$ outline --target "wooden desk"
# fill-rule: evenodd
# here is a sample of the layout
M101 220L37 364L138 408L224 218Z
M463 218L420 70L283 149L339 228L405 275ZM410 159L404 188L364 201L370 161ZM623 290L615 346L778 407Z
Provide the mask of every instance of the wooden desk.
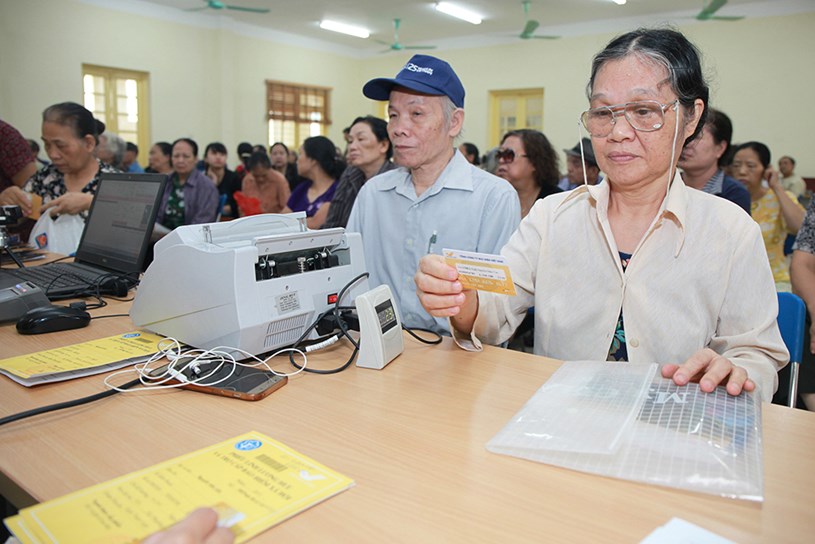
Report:
M44 501L215 443L250 430L258 430L355 479L357 486L271 529L256 539L262 542L637 542L675 515L737 542L808 542L815 536L815 520L810 511L815 489L815 414L764 404L765 503L757 504L594 476L486 452L485 444L556 369L558 362L492 347L477 355L460 351L449 341L431 348L406 337L406 352L381 372L352 367L337 376L301 375L263 401L252 403L186 391L122 394L86 406L48 414L0 427L0 465L3 494ZM0 381L1 415L101 391L101 378L95 377L26 389L3 377ZM6 355L117 333L132 328L127 317L93 321L90 328L36 337L19 337L11 326L0 327L0 346ZM329 367L346 360L348 349L339 346L312 358L311 365ZM113 304L103 310L112 313L122 310Z

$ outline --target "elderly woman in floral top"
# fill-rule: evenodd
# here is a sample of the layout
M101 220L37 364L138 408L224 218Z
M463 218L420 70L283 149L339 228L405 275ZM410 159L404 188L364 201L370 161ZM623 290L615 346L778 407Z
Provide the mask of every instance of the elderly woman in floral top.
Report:
M94 155L100 133L104 131L104 124L94 118L90 111L77 103L67 102L51 106L43 112L42 139L51 164L41 170L25 183L23 190L15 187L7 189L21 191L42 197L42 213L50 213L54 216L70 214L78 214L85 218L90 207L102 172L117 172L118 170L98 160ZM29 209L23 209L27 216L34 210ZM26 202L31 200L26 196Z
M778 173L772 166L770 151L765 144L758 142L747 142L736 147L730 167L732 176L744 184L750 194L751 204L751 216L760 226L765 247L778 291L790 291L790 278L789 269L784 253L784 242L788 234L796 235L804 218L804 210L793 194L785 190L780 181Z

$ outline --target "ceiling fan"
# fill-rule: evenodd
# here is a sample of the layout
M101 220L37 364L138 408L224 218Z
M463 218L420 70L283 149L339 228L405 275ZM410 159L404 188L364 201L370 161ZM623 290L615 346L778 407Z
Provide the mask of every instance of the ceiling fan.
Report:
M537 20L533 20L529 19L529 9L530 1L526 0L522 2L525 18L525 25L519 37L522 39L557 39L561 36L538 35L534 35L534 33L540 24Z
M696 15L695 19L702 21L714 20L733 21L744 19L744 16L718 16L714 14L727 3L727 0L710 0L703 5L703 9Z
M200 11L209 9L220 10L230 10L257 13L269 13L271 9L265 8L256 8L232 5L226 4L218 0L204 0L207 5L200 7L187 9L184 11Z
M420 50L435 49L436 45L404 45L399 42L398 32L399 30L401 20L398 18L393 19L394 33L394 40L392 44L381 40L374 40L377 42L388 46L388 49L384 52L391 51L414 50Z

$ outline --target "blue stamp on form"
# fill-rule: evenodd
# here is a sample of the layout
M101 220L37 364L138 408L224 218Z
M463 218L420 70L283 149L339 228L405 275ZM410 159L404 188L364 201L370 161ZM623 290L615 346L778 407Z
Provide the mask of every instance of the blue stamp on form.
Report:
M242 451L250 451L261 447L262 442L258 440L246 439L248 440L243 440L235 444L235 449Z

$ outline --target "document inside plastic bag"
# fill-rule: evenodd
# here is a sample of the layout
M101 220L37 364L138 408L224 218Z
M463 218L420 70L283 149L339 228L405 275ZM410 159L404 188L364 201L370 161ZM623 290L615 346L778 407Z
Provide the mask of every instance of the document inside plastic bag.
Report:
M594 474L753 501L763 501L763 469L760 398L748 392L732 397L721 387L710 393L703 393L696 384L678 386L656 374L657 365L577 361L564 363L497 435L487 445L488 451L514 456Z

